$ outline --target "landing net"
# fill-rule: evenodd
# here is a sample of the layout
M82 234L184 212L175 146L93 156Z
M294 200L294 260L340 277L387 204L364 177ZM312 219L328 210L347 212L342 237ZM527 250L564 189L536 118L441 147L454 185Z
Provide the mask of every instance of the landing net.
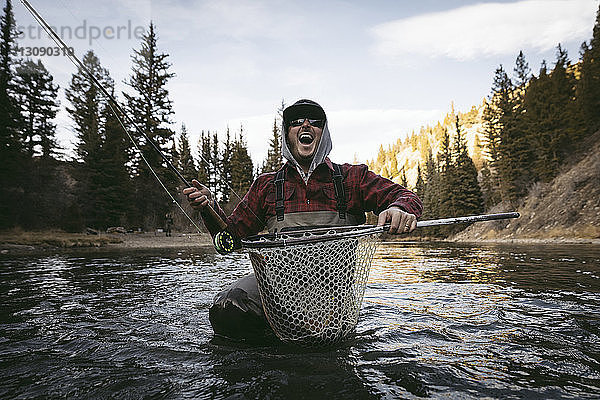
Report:
M341 341L353 332L357 322L374 252L377 244L376 237L382 230L371 226L330 228L255 236L241 242L249 251L250 257L256 276L265 314L276 335L283 341L309 346L329 345Z

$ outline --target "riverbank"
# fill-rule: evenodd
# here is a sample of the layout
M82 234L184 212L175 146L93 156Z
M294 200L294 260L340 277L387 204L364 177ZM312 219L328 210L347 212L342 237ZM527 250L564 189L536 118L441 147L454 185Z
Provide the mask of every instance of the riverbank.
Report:
M150 233L106 234L90 235L79 233L70 233L59 231L45 231L31 232L14 230L0 232L0 254L20 254L24 253L84 249L105 249L110 250L129 249L133 250L158 249L212 248L212 242L209 234L193 234L175 233L168 238L164 233Z
M522 216L517 219L474 224L456 235L451 239L460 242L472 242L483 243L487 242L558 243L585 243L600 244L600 131L583 141L581 145L582 150L573 154L571 159L562 168L561 173L548 183L539 182L531 187L526 197L516 205L499 204L487 212L518 211Z

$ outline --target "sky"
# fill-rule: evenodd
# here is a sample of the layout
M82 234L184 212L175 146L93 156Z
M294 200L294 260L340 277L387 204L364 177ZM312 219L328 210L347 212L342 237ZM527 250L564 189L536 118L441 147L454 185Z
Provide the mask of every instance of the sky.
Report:
M501 63L511 74L518 54L521 49L535 74L544 58L552 67L558 43L567 50L571 61L578 61L581 42L590 40L599 0L445 1L422 0L418 1L381 0L365 1L205 0L29 0L39 13L54 27L80 58L91 48L115 80L118 91L128 90L124 83L131 73L131 53L140 46L140 34L152 22L156 24L159 51L167 53L175 77L167 84L174 109L173 128L179 133L182 124L186 125L193 144L197 143L201 131L217 132L222 141L228 126L232 135L238 134L241 126L255 165L262 163L266 155L275 117L282 102L290 104L301 98L314 99L326 110L333 143L332 160L338 163L369 160L376 157L380 144L388 145L426 124L435 122L454 106L461 111L467 111L490 94L494 71ZM54 45L48 37L40 33L36 22L18 0L13 0L16 21L22 32L19 46L36 51ZM66 105L64 90L76 69L65 56L39 56L59 85L62 106ZM74 144L71 119L62 107L56 119L59 142L71 155Z

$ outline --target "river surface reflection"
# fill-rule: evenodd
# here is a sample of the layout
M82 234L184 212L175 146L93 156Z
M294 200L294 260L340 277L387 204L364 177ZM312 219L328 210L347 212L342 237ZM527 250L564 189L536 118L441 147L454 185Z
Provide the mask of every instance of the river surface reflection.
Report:
M48 256L0 257L0 398L71 397L230 398L483 398L597 398L600 391L600 248L596 246L473 246L442 243L382 244L376 252L355 337L337 348L312 353L280 345L244 346L213 337L207 311L216 292L252 270L246 254L224 256L185 251L68 253Z

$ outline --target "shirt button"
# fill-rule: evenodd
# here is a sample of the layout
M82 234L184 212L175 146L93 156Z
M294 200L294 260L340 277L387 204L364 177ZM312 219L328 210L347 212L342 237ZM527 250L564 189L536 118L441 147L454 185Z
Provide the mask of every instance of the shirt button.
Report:
M306 202L307 202L307 205L310 205L310 201L308 198Z

